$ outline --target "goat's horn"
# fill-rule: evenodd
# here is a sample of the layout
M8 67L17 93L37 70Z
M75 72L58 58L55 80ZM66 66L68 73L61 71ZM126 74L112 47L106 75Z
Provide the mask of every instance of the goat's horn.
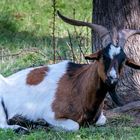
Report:
M64 16L58 11L57 12L58 16L64 21L67 23L72 24L70 25L82 26L86 26L92 29L99 34L100 38L102 39L102 43L103 47L106 47L109 43L113 42L112 41L110 34L110 31L109 33L108 29L103 26L99 25L86 22L82 21L80 21L68 18Z
M132 30L128 29L124 29L120 31L119 30L118 37L118 46L124 47L124 46L126 42L129 37L135 34L140 34L140 30Z

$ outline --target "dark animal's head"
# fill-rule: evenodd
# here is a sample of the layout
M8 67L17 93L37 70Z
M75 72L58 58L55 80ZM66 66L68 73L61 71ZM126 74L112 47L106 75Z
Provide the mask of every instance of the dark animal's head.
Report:
M135 34L140 34L140 30L134 30L124 29L118 32L116 36L116 42L118 43L113 43L113 38L108 30L108 29L103 26L86 22L75 20L68 18L62 15L58 12L58 16L64 21L70 24L78 26L85 26L89 27L99 34L100 39L101 37L102 43L103 49L102 49L97 52L85 57L85 59L93 60L97 60L98 64L98 73L103 82L109 87L113 87L114 88L117 83L119 78L124 64L132 68L136 69L140 69L140 65L136 64L134 61L129 59L126 55L123 50L125 43L129 37ZM115 44L117 45L114 45Z

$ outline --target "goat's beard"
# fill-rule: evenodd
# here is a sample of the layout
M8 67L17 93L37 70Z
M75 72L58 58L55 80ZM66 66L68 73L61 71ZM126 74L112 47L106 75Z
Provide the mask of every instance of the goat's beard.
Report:
M105 84L108 90L110 91L114 90L117 84L117 82L110 84L112 83L108 82L108 80L105 80Z

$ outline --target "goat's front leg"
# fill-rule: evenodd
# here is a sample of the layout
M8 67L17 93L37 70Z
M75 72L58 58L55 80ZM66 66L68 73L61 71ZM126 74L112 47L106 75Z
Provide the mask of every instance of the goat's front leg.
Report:
M46 122L52 127L54 128L52 129L58 130L71 131L75 131L79 130L80 125L79 127L79 125L80 124L70 119L60 118L62 119L57 119L53 118L45 117Z
M79 124L76 122L70 119L55 119L50 117L46 117L44 118L43 116L43 119L39 119L35 121L33 121L19 115L15 116L12 118L8 120L8 124L12 125L15 124L16 124L26 127L30 126L31 127L32 125L32 128L36 128L37 126L41 126L45 128L49 126L56 130L74 131L79 130ZM36 127L33 127L34 126Z

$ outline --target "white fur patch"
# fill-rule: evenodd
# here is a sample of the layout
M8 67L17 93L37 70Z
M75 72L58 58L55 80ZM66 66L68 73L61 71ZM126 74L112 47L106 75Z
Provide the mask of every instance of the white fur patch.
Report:
M107 119L106 118L103 114L103 112L101 112L100 116L97 121L96 124L98 126L106 125L105 124Z
M121 49L120 47L116 47L113 45L110 46L109 55L112 60L116 54L117 55L120 53Z
M117 73L115 69L113 68L115 67L112 67L109 73L110 75L113 79L117 78Z

